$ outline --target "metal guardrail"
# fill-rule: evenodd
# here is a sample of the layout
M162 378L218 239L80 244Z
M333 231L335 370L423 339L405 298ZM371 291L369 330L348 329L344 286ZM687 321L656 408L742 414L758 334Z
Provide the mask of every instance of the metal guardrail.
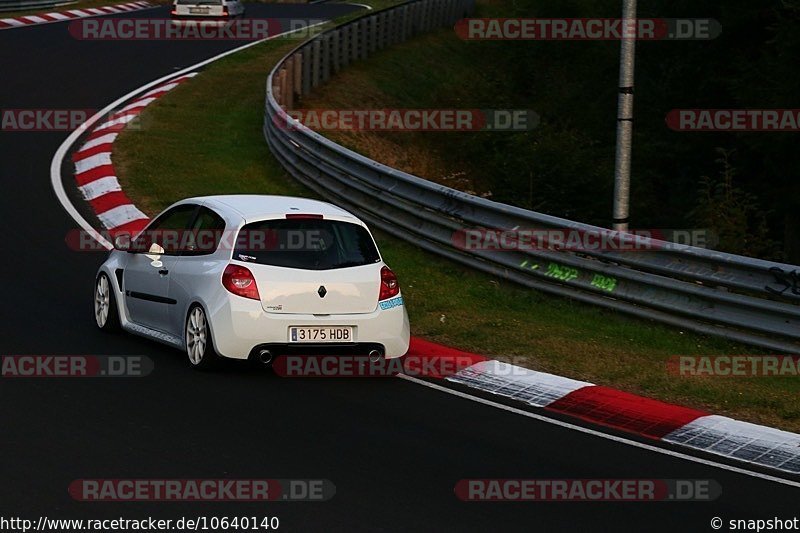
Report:
M683 328L787 353L800 353L800 267L659 241L634 237L647 251L595 251L541 250L515 251L466 250L454 243L454 234L468 228L517 229L565 229L604 235L608 230L487 200L390 168L336 144L287 116L285 110L347 65L384 48L436 28L454 24L473 10L473 0L417 0L376 12L324 32L298 46L278 63L267 80L264 133L271 150L290 174L322 196L360 216L369 223L436 254L547 293L560 295Z
M4 0L0 0L0 12L13 11L22 11L31 9L46 8L67 5L75 3L78 0L16 0L12 1Z

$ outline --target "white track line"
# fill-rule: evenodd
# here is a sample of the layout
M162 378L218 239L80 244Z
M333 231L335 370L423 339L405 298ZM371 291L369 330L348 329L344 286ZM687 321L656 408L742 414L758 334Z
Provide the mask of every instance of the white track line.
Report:
M530 418L605 439L662 454L690 461L744 475L793 487L800 488L800 482L794 481L733 466L650 445L618 436L605 433L520 409L475 396L426 381L410 376L399 374L399 378L449 394Z
M112 102L88 119L82 127L72 132L59 147L52 158L50 169L51 185L57 198L65 210L76 223L99 243L107 249L112 249L113 245L98 232L79 212L71 202L62 182L61 170L65 156L84 133L89 130L102 118L110 112L137 95L169 80L178 77L230 55L269 40L324 24L330 21L325 21L314 24L279 34L235 48L155 80L132 91Z

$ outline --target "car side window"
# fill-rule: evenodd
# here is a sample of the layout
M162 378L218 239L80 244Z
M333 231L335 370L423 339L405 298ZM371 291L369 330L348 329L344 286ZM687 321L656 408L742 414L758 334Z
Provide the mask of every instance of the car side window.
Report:
M132 250L138 253L147 253L153 244L157 244L164 248L164 255L177 255L185 248L189 226L195 216L198 206L194 204L181 204L170 209L161 215L146 228L134 241L131 246Z
M182 254L191 256L212 254L216 251L222 238L225 227L225 223L224 219L212 210L204 206L199 208L197 216L192 224L187 241L187 245Z

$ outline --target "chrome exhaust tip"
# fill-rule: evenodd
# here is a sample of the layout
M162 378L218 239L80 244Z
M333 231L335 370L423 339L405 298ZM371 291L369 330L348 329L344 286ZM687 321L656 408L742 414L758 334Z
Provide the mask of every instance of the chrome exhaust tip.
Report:
M383 358L383 354L381 351L377 350L371 350L369 353L369 358L370 362L374 363L379 361Z
M269 350L263 349L258 352L258 359L262 364L267 365L271 363L273 359L273 354Z

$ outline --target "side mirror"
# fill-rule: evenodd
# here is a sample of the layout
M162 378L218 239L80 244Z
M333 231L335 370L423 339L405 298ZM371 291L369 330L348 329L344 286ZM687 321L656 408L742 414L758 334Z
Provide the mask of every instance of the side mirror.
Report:
M125 233L126 234L119 234L114 238L113 243L114 249L121 251L131 251L131 239L129 234Z

